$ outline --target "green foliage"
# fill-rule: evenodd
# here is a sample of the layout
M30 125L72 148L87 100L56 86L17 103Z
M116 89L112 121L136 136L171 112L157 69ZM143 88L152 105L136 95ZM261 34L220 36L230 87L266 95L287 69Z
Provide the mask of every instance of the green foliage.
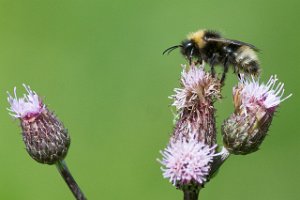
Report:
M169 56L160 55L164 49L181 41L188 32L204 27L221 31L225 37L237 39L254 44L261 49L260 57L263 70L263 79L267 80L271 74L277 74L280 80L285 82L287 94L291 92L296 94L281 105L270 129L269 134L259 151L248 156L233 156L226 162L217 175L200 194L201 199L229 199L234 200L271 199L275 200L300 198L300 193L298 189L300 156L294 155L298 149L300 136L296 128L299 112L299 79L300 69L298 65L299 41L299 1L236 1L232 0L192 1L140 1L136 0L122 1L64 0L42 0L16 1L0 0L0 109L0 155L2 162L0 173L0 199L45 200L74 198L54 166L42 165L33 161L27 153L21 138L18 122L11 120L6 111L6 90L12 92L15 85L19 92L23 90L21 84L26 83L41 96L45 96L44 100L63 122L68 129L71 137L71 144L66 161L73 175L88 199L141 199L145 200L162 199L182 199L182 193L176 190L163 178L156 159L159 155L159 150L164 148L172 131L172 114L168 106L172 103L167 97L173 93L173 88L178 87L181 68L180 64L185 62L176 50ZM218 115L218 128L233 110L231 95L231 87L238 80L230 71L223 93L224 99L217 103Z

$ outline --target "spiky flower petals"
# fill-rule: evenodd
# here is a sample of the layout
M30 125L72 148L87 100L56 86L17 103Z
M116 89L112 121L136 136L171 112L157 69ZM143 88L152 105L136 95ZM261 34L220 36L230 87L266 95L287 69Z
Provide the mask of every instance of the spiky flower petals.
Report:
M183 69L181 76L181 83L183 88L177 88L174 90L176 95L172 95L171 98L174 99L174 103L171 105L176 106L177 110L192 107L200 101L206 98L220 98L220 84L218 80L213 78L210 74L204 71L204 66L197 66L193 64L188 67L186 65L182 65Z
M28 120L37 116L45 110L45 106L42 102L38 95L33 91L29 87L24 84L23 85L26 90L28 94L24 94L23 98L17 98L16 91L16 86L14 89L14 97L8 93L8 101L10 104L10 108L7 109L10 111L10 115L14 117L15 118L20 118Z
M213 160L215 146L211 147L203 143L196 140L191 140L189 141L183 140L171 141L168 146L165 150L161 152L164 160L160 161L163 166L162 170L164 178L169 179L172 184L177 187L182 187L183 185L194 184L201 186L205 183L210 171L210 164Z
M258 79L257 81L254 77L247 79L242 76L238 85L238 86L233 89L234 104L237 112L242 112L246 113L253 112L257 112L257 109L262 110L271 114L274 113L279 104L291 96L291 94L283 98L284 90L284 84L280 82L277 84L278 79L276 75L270 77L269 81L265 85L264 83L260 84Z
M10 108L8 109L13 117L20 119L21 127L22 128L23 140L26 146L26 150L32 158L41 163L53 164L62 159L66 156L70 143L70 138L65 127L57 118L53 113L49 111L47 107L43 104L39 96L35 92L31 90L29 86L24 85L24 86L28 93L24 98L17 98L16 92L16 88L14 89L15 97L13 97L8 93L8 101L10 104Z
M179 117L177 118L176 125L173 135L173 138L181 140L184 138L188 141L190 137L195 137L206 144L213 146L216 142L216 134L215 119L214 114L215 110L213 106L214 101L216 98L220 98L220 89L221 87L219 79L214 78L208 73L204 71L204 66L202 65L198 66L192 63L190 66L183 65L183 70L181 74L181 82L182 88L178 88L174 90L175 94L170 97L174 100L172 105L175 106Z
M274 113L281 102L292 96L282 97L284 92L283 83L276 84L278 80L276 76L272 76L266 84L260 84L258 80L256 80L252 77L251 79L246 79L242 78L238 86L233 89L233 96L235 108L235 112L229 118L225 120L222 126L223 143L231 154L248 154L257 150L263 141L267 133L272 121Z

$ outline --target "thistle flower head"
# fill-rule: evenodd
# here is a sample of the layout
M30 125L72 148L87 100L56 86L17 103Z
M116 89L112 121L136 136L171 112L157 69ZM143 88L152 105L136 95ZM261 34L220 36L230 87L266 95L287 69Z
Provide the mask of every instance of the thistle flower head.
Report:
M162 168L164 178L169 179L171 183L175 186L180 187L184 185L195 183L198 185L203 185L206 181L207 176L209 175L210 169L210 164L213 160L214 154L214 150L216 146L210 147L207 145L194 139L189 141L185 140L170 141L168 147L163 151L161 153L163 157L162 161L160 161L164 168Z
M176 107L178 111L179 110L184 108L191 107L198 101L201 101L206 98L220 98L220 84L218 80L213 78L210 74L204 71L204 65L196 66L194 63L187 68L186 65L183 65L183 70L181 74L181 83L184 88L177 88L174 90L176 95L172 95L171 98L174 99L174 103L172 105Z
M16 88L14 88L14 98L8 92L8 102L10 103L9 114L14 117L20 119L21 126L22 130L23 140L26 146L26 149L32 158L41 163L53 164L62 159L66 156L70 142L70 138L67 132L67 130L64 126L53 113L49 111L47 107L43 104L40 98L37 93L31 90L30 87L23 84L28 94L24 94L23 98L17 98L16 92Z
M277 79L276 75L270 77L269 81L265 85L264 83L260 84L259 81L252 76L250 79L246 79L243 75L238 85L238 86L233 89L234 103L237 110L241 110L246 113L253 111L256 112L258 108L263 110L269 113L274 113L279 104L291 96L291 94L283 98L284 90L284 84L280 82L277 84L278 79Z
M28 120L37 116L42 113L45 109L45 105L42 102L40 98L37 94L37 93L31 90L30 87L23 84L23 85L26 90L28 94L24 94L23 98L18 98L16 92L16 86L14 89L14 98L8 91L8 97L7 99L10 104L10 108L7 109L10 111L10 115L14 117L15 118L19 118L26 119Z
M248 154L258 150L268 131L272 121L275 112L279 104L291 96L291 94L283 98L284 90L284 84L279 82L276 86L278 79L272 75L267 84L260 84L259 81L254 79L254 76L250 79L246 79L242 77L238 86L233 89L233 95L235 108L235 112L229 118L225 120L222 126L223 143L229 151L230 153L237 154Z

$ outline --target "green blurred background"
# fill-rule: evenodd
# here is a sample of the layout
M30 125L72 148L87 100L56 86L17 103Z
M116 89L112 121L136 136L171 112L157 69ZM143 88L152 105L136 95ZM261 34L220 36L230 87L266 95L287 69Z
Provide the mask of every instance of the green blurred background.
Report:
M228 199L232 200L273 199L300 199L299 146L300 134L297 127L299 120L299 82L300 78L299 55L300 16L299 11L300 1L237 1L231 0L221 1L174 1L160 0L146 1L130 0L126 1L106 0L99 1L87 0L15 0L0 0L0 122L0 156L1 160L0 175L0 199L44 200L49 199L73 199L72 195L54 166L42 165L33 161L26 152L21 137L18 121L11 118L7 113L6 90L13 91L13 87L17 85L19 96L23 93L22 83L28 84L44 98L49 108L54 110L70 131L72 142L66 161L75 178L89 199L141 199L145 200L162 199L182 199L182 194L163 178L157 158L160 157L159 150L165 147L172 129L172 118L169 95L173 94L173 88L179 86L180 64L185 62L176 50L169 56L160 55L164 49L181 41L187 33L203 27L220 31L227 37L240 40L254 44L261 49L260 57L263 70L262 79L266 81L271 74L277 74L280 80L286 84L286 94L293 93L293 97L282 104L275 117L267 138L258 152L247 156L232 156L221 169L218 175L200 192L200 199ZM231 95L231 89L238 79L230 71L223 93L224 99L217 103L218 127L233 110Z

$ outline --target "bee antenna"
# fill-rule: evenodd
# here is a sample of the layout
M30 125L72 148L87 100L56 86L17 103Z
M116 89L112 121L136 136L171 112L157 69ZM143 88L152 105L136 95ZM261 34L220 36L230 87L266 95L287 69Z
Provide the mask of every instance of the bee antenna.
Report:
M163 56L166 52L168 54L173 51L173 50L177 48L182 47L182 45L176 45L171 47L170 47L163 52Z

